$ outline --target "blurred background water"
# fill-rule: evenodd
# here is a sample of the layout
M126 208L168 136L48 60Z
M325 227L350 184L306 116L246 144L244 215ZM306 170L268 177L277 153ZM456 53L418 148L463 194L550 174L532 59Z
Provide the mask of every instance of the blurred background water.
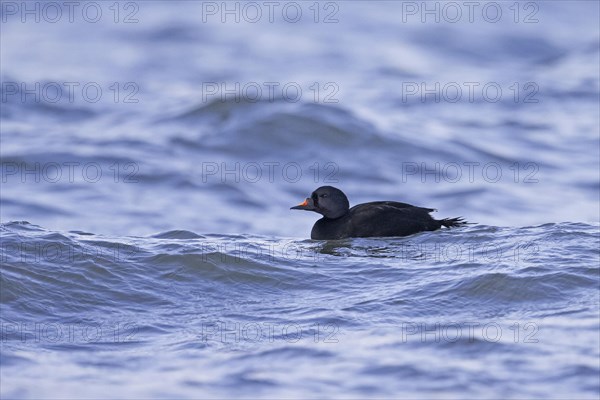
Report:
M3 398L104 397L295 397L596 398L600 395L599 280L600 167L599 102L600 33L597 1L513 2L169 2L1 2L1 146L2 322L1 393ZM439 218L461 216L477 224L465 228L420 234L409 238L318 242L307 240L317 216L288 209L325 183L344 189L352 204L375 200L396 200L438 209Z

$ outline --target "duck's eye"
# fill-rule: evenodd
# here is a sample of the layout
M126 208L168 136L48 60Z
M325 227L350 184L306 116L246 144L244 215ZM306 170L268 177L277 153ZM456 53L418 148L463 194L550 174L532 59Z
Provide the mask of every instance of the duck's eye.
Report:
M325 198L329 196L326 194L321 194L320 196L321 198Z

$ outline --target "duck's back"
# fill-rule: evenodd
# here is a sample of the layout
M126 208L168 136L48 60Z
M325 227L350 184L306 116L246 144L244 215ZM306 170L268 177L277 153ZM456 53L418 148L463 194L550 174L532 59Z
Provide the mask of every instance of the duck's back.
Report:
M417 209L426 211L428 213L435 211L435 209L419 207L406 203L391 201L375 201L377 202L362 203L350 208L349 212L357 211L361 211L366 209L371 210L387 208L398 209Z
M338 239L352 237L378 237L405 236L424 231L432 231L440 228L442 224L434 219L428 214L435 209L416 207L406 203L387 201L380 201L360 204L351 208L345 216L335 220L323 218L314 225L311 235L312 239Z
M389 201L381 201L361 204L349 209L352 231L352 236L357 237L390 236L405 236L424 231L429 231L441 228L441 223L432 218L429 213L435 210L428 208L416 207L409 204Z

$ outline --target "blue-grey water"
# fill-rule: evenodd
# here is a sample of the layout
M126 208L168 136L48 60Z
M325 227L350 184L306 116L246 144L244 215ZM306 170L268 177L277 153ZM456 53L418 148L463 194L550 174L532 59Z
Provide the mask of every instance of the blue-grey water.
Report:
M0 394L1 398L598 398L600 394L600 50L599 3L594 1L506 2L157 2L1 2L1 155ZM437 218L463 216L473 225L406 237L315 241L308 239L317 214L288 210L322 184L344 189L352 204L376 200L395 200L438 209Z

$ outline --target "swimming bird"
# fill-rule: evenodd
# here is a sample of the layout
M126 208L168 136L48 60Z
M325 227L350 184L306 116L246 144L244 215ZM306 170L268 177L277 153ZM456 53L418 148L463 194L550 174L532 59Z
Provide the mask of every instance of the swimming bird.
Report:
M324 216L314 224L311 233L311 239L318 240L329 240L359 237L383 237L406 236L425 231L433 231L445 227L456 227L466 224L462 217L437 220L429 215L436 209L418 207L405 203L390 201L379 201L360 204L350 208L348 199L342 191L332 186L322 186L317 189L302 203L289 209L313 211Z

